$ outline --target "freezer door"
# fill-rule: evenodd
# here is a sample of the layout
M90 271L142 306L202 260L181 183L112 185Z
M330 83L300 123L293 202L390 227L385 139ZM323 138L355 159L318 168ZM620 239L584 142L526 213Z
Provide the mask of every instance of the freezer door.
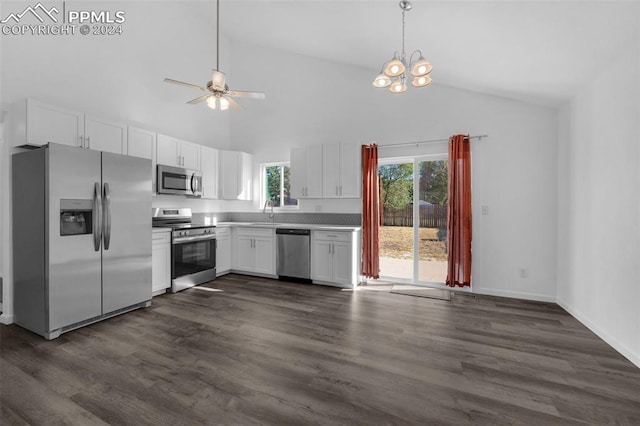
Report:
M150 160L103 152L102 159L103 240L102 249L102 287L103 292L102 309L105 314L151 299L152 291L151 275L152 267L151 204L152 176Z
M101 259L100 246L96 251L96 241L100 240L100 190L101 185L100 166L100 152L54 144L50 144L47 150L46 165L48 169L48 179L46 183L48 190L48 230L47 253L49 258L48 281L48 332L69 325L101 315Z

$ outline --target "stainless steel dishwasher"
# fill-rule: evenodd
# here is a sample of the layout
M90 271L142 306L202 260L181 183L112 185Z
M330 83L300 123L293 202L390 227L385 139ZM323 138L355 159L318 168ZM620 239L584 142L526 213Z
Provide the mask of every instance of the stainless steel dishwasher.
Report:
M277 242L277 273L280 279L293 279L297 280L310 281L310 230L306 229L298 229L276 228Z

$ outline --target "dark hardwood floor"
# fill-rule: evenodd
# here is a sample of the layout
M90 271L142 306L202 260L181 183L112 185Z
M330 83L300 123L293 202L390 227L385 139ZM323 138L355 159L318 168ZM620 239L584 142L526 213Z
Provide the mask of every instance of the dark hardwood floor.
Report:
M0 326L0 424L126 424L130 425L253 424L363 424L517 424L540 425L571 424L640 424L640 370L556 305L499 298L455 294L451 302L364 289L353 292L328 287L289 283L230 274L204 286L224 290L220 292L194 289L154 298L152 306L62 335L51 342L15 326Z

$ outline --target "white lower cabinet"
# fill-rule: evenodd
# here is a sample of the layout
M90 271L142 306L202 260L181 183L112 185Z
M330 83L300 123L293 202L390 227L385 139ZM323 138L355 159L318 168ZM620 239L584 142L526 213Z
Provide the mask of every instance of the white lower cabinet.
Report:
M232 251L231 246L231 232L230 228L217 228L216 233L217 248L216 249L216 275L219 276L226 274L231 270L232 263L231 262L231 255Z
M233 269L239 272L246 272L261 275L275 275L275 246L274 229L236 228L233 240Z
M169 230L154 231L152 235L152 292L153 296L165 293L167 289L171 286L171 235Z
M311 264L311 277L314 282L325 284L353 287L357 286L358 267L358 258L357 254L358 250L358 233L354 231L339 231L335 232L323 231L312 231Z

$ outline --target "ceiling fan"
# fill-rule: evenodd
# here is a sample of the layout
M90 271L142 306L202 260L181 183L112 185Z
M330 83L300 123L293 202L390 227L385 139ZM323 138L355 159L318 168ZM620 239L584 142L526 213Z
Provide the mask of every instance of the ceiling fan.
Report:
M216 0L217 6L216 15L217 19L216 28L216 68L212 70L212 77L205 87L168 78L164 78L164 82L185 86L200 90L208 93L191 100L186 103L191 104L197 104L205 101L210 108L214 109L227 110L229 107L235 110L241 110L245 108L238 103L232 98L265 99L265 94L261 92L235 91L230 90L226 82L226 75L219 71L219 27L220 29L219 19L220 15L219 10L219 0Z

